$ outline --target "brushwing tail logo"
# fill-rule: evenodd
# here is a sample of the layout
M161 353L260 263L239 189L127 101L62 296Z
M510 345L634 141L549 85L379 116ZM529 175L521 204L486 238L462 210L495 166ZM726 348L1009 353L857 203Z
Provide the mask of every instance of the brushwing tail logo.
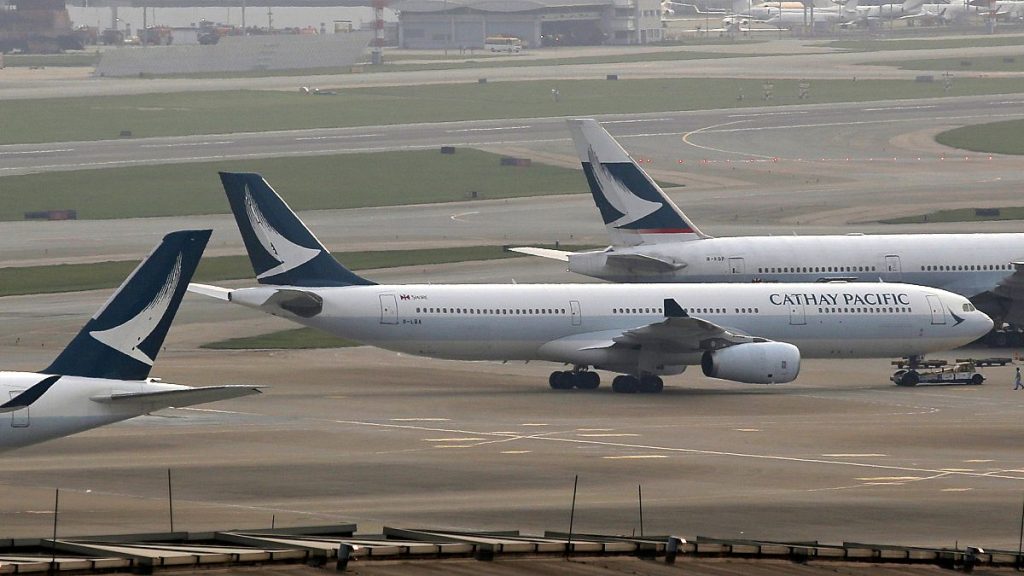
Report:
M661 203L646 200L635 195L601 163L592 147L588 147L588 157L595 177L602 193L612 207L624 215L608 225L616 228L630 224L651 215L662 207Z
M178 254L175 264L161 289L147 306L134 317L120 325L110 329L101 331L93 331L89 333L94 339L140 362L152 366L155 360L138 348L150 335L165 316L171 304L181 278L182 268L182 255Z
M288 240L269 224L252 197L251 193L247 186L245 196L245 205L248 218L254 234L266 252L279 262L280 264L257 275L257 279L275 276L292 270L308 262L320 254L320 250L307 248L296 244Z

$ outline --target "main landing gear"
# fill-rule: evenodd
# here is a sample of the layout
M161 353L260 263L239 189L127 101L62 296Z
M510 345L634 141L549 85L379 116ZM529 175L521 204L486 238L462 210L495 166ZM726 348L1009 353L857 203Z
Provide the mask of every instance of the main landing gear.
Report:
M598 388L600 384L600 376L595 372L590 372L580 367L570 371L557 371L552 373L549 377L549 384L552 389L561 390L565 390L576 388L586 390L592 390Z
M619 393L658 393L662 391L664 387L663 381L660 377L652 375L645 375L638 378L630 375L620 375L613 380L612 387L613 391Z
M588 371L585 367L577 367L573 370L552 372L549 378L549 384L552 389L559 390L567 390L575 388L583 390L592 390L598 388L600 384L600 376L595 372ZM619 375L614 378L612 385L612 390L617 393L661 393L665 385L660 377L652 375L645 375L639 378L631 375Z

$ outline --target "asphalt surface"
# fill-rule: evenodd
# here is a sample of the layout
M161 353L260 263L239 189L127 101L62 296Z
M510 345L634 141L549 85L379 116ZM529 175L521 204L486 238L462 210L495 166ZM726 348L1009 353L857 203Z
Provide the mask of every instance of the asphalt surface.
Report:
M639 529L637 488L642 486L645 531L723 537L882 542L929 545L971 544L1016 550L1024 469L1018 446L1024 397L1012 391L1011 367L987 369L985 386L898 388L889 383L887 360L806 361L796 383L765 388L712 381L692 371L668 379L666 392L657 396L612 394L606 385L596 392L554 392L545 383L553 365L445 362L368 349L227 352L197 349L204 342L292 327L282 320L189 295L153 374L184 384L242 383L268 385L265 395L150 416L0 456L0 538L49 534L54 489L61 489L60 534L141 532L168 529L167 469L172 470L175 528L188 530L351 522L370 532L384 525L475 529L566 530L573 478L579 475L575 528L585 531L629 533ZM883 215L929 211L938 207L1019 204L1022 159L964 156L930 142L932 132L986 118L1023 116L1018 97L899 103L617 117L608 129L661 180L681 184L672 195L706 231L716 234L890 230L871 221ZM605 240L588 195L302 214L331 248L399 247L558 240L597 243ZM0 223L0 266L123 257L138 260L168 229L211 225L216 231L209 253L239 253L240 243L227 215L104 222ZM37 369L46 365L108 295L101 292L0 298L0 360L6 369ZM443 140L526 154L555 164L576 165L560 118L524 121L415 126L382 131L386 145L437 145ZM555 263L526 259L366 272L381 281L578 281ZM3 173L53 164L117 161L120 154L145 164L161 154L135 144L99 143L66 153L1 155ZM243 153L311 153L367 146L357 140L295 140L359 132L326 132L238 136ZM1017 222L891 228L900 231L1019 230ZM188 141L197 156L218 153L205 137ZM947 358L1010 353L980 349L949 353Z

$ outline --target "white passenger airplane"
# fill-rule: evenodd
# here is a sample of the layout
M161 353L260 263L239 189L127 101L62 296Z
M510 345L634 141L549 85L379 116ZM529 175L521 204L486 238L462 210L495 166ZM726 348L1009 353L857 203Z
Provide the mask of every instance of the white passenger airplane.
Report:
M0 451L22 447L113 423L172 406L181 407L259 393L253 386L216 386L195 388L161 382L147 378L211 233L207 230L175 232L169 235L129 277L48 368L41 373L0 371L0 434Z
M548 383L554 388L597 388L600 379L589 367L617 372L612 389L619 392L659 392L663 385L660 375L679 374L689 365L700 364L707 376L748 383L785 383L797 377L801 357L885 357L922 354L966 344L989 330L992 322L962 297L939 290L899 284L748 284L714 285L655 284L639 285L583 284L376 285L341 266L259 174L221 173L221 178L260 286L233 290L193 283L189 290L258 310L374 346L415 355L464 360L541 360L574 365L573 370L552 372Z
M569 127L591 191L612 242L607 249L575 253L541 248L510 248L514 251L566 261L570 271L615 282L818 282L840 280L866 282L905 282L944 289L970 298L973 304L998 322L1024 323L1024 233L863 235L759 236L713 238L701 232L628 154L594 119L569 120Z

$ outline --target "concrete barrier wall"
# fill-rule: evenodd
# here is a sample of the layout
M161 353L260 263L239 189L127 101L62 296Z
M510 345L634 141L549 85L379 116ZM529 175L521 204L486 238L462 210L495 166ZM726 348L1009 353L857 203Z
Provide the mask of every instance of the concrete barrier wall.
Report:
M372 37L372 32L354 32L350 33L310 36L301 35L231 36L222 38L217 45L127 47L105 51L96 69L96 75L117 77L147 75L162 75L320 68L346 67L361 61Z

